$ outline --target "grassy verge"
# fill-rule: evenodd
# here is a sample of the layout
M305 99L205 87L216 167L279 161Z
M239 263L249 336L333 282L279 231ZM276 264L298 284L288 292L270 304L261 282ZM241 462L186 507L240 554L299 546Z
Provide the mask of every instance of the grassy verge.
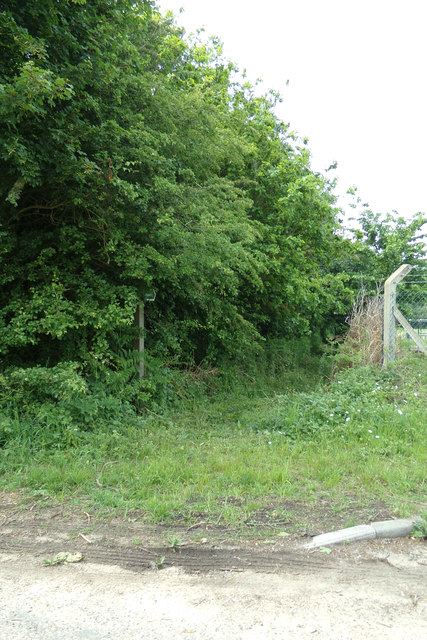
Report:
M193 523L200 519L237 525L269 503L279 515L281 507L300 500L313 505L324 496L338 509L351 497L362 504L381 499L402 516L418 511L427 494L427 423L426 419L427 371L425 359L414 357L383 370L367 367L343 371L329 384L314 375L312 369L296 369L263 380L247 379L245 384L229 381L229 390L187 398L172 410L149 414L136 421L115 423L111 428L77 434L69 446L44 446L16 436L3 447L0 459L0 487L4 490L24 489L37 495L76 500L85 499L95 510L126 513L138 509L148 521Z

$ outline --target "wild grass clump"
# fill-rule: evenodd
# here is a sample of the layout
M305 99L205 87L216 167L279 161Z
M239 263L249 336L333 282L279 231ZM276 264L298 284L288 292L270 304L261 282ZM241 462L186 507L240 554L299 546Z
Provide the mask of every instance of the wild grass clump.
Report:
M353 366L358 366L371 365L378 366L382 365L383 355L383 298L379 295L368 297L362 291L355 303L349 321L349 329L344 339L340 345L336 359L338 368Z

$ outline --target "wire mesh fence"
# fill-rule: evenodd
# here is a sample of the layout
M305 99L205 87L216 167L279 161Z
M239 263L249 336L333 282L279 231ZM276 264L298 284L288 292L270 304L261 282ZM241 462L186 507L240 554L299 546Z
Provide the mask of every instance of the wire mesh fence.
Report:
M406 278L403 279L397 288L396 302L399 310L403 315L417 334L424 344L427 344L427 272L426 268L413 268ZM398 327L398 337L401 349L415 351L420 349L403 327Z
M427 356L427 267L414 267L408 264L403 264L387 278L384 284L384 293L371 297L367 296L362 289L356 301L349 322L350 328L341 347L340 357L343 365L356 362L365 364L386 365L409 351L416 351Z

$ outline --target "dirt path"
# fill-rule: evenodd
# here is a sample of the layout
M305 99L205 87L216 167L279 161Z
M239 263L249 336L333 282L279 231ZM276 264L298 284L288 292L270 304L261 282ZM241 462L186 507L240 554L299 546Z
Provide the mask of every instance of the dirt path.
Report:
M427 636L427 544L413 540L369 541L333 549L329 554L318 550L307 553L302 547L305 539L298 535L257 540L237 539L220 528L209 528L205 523L176 532L130 520L96 521L89 513L65 511L59 506L21 508L15 498L2 496L0 513L0 640L53 640L156 639L184 638L226 640L304 638L419 640ZM80 551L85 558L77 564L46 566L42 562L62 551Z

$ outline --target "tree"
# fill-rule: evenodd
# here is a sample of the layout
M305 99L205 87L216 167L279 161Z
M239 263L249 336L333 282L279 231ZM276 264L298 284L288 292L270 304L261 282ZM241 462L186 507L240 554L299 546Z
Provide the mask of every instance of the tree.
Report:
M11 2L7 12L2 12L5 70L2 80L2 159L1 192L4 200L2 220L4 246L3 259L9 263L2 302L2 350L14 361L65 359L76 356L90 367L100 361L111 362L120 334L123 344L131 344L133 314L138 299L153 285L159 292L156 315L162 315L162 351L191 349L191 334L218 331L217 323L230 322L239 317L232 304L240 272L255 273L255 260L249 249L254 233L245 215L249 203L232 183L219 175L219 167L237 155L240 145L232 135L230 144L226 139L227 109L206 100L212 86L226 87L227 69L214 69L199 47L196 65L177 30L146 2L45 2Z
M252 87L238 87L234 99L236 126L247 139L251 149L242 168L231 167L231 174L253 202L249 214L260 233L256 243L265 270L261 291L248 282L241 293L247 312L262 334L289 337L317 331L327 332L329 327L334 332L336 322L351 304L351 292L346 286L346 276L331 272L331 266L341 250L338 215L332 190L333 184L310 168L310 154L305 141L301 141L273 114L278 95L271 93L263 97L255 97Z
M152 350L164 363L186 364L205 359L218 360L223 354L242 355L268 335L293 336L323 327L348 304L349 292L341 275L329 273L331 261L338 251L336 212L328 181L310 170L309 154L273 114L274 96L256 97L251 88L236 81L234 67L223 58L218 40L186 42L181 31L148 0L11 0L1 13L0 140L1 253L0 348L6 366L51 365L74 360L90 379L105 378L126 369L134 336L133 317L137 303L147 290L157 290L156 304L147 308Z
M425 264L426 245L424 241L426 218L420 213L415 214L409 221L396 213L381 215L366 208L361 212L358 222L358 227L352 231L352 237L344 241L347 247L346 257L337 261L334 266L334 270L349 274L351 287L357 292L362 286L368 295L374 295L383 286L386 279L402 264L421 265Z

